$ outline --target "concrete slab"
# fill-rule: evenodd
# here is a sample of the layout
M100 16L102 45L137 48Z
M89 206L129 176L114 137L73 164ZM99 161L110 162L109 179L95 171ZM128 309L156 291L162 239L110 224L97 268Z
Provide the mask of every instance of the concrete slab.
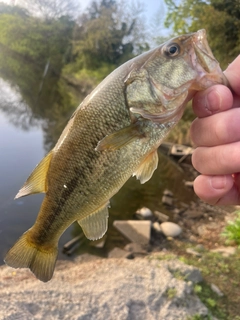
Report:
M132 242L138 243L142 245L148 245L150 240L151 225L151 221L144 221L126 220L122 221L116 220L113 224L116 229L121 233L129 240Z

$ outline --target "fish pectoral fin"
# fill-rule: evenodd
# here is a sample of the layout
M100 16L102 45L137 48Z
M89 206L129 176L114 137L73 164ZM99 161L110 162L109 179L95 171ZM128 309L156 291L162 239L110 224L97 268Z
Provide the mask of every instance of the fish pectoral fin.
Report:
M106 233L108 226L108 215L109 217L108 210L108 203L102 207L98 209L98 210L84 218L85 219L78 220L79 225L81 226L84 233L87 238L91 240L96 240L102 238L105 233Z
M31 194L40 193L44 193L47 191L47 187L46 178L50 163L52 156L52 151L50 151L47 155L47 156L43 158L30 175L16 196L15 199Z
M136 122L116 132L105 137L100 141L99 141L97 146L95 151L113 150L111 151L116 150L121 148L135 140L144 137L144 134L139 123L137 122Z
M149 180L152 176L158 165L158 155L157 150L155 150L146 157L135 172L134 171L133 176L137 176L135 177L140 180L141 184L143 184Z

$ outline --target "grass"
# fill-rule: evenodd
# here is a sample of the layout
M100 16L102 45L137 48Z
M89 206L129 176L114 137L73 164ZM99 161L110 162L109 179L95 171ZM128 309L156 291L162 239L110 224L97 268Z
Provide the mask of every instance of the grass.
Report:
M226 244L232 243L233 242L239 246L240 249L240 211L237 211L236 214L237 216L235 220L231 221L229 221L225 228L224 232L222 234L226 239Z
M188 320L194 320L203 319L209 320L215 317L220 320L240 320L240 251L238 250L236 254L228 257L224 257L220 254L211 252L206 250L202 252L202 258L197 258L193 256L189 256L186 252L186 250L189 245L178 240L176 240L168 244L172 248L168 248L174 253L165 256L165 259L169 260L178 257L178 259L185 263L196 267L201 271L204 281L194 286L194 291L211 312L212 316L206 317L205 318L199 315L195 315ZM223 297L219 297L211 288L211 284L217 285L220 290L224 295ZM158 258L163 261L164 255L162 255ZM176 277L180 279L181 275L177 273Z
M176 296L177 292L176 288L170 288L166 291L166 295L169 300L171 300Z
M209 316L204 316L196 314L196 315L193 316L188 318L187 320L212 320L213 319L212 316L207 315Z
M195 285L194 290L194 291L198 296L203 303L207 306L211 313L219 319L227 319L227 310L224 308L219 307L219 304L221 304L219 296L215 293L212 290L209 284L204 281L202 283Z

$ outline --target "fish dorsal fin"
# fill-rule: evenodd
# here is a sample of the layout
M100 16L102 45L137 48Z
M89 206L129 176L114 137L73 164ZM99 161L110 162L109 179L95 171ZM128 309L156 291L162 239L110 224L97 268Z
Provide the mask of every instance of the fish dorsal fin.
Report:
M138 168L133 174L133 176L137 176L135 177L140 180L141 184L143 184L149 180L152 176L158 165L158 155L157 150L155 150L146 157L142 162Z
M110 150L116 150L121 148L135 140L144 137L144 134L139 123L137 122L136 122L116 132L105 137L100 141L99 142L96 148L97 151Z
M47 187L46 178L48 172L49 166L52 156L52 151L50 151L47 155L47 156L43 158L30 175L27 180L19 191L15 198L16 199L31 194L40 193L44 193L47 191Z
M98 209L98 210L84 218L85 219L78 220L79 225L81 226L84 233L87 238L91 240L96 240L102 238L105 233L106 233L108 226L108 215L109 217L108 210L108 203L102 207Z

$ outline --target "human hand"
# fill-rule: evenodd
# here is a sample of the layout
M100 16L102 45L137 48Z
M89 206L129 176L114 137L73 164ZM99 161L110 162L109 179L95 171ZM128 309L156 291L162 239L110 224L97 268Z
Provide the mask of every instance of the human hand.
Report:
M210 204L224 205L235 204L240 204L240 107L240 54L228 67L224 72L230 84L232 91L225 86L221 85L216 85L196 94L193 99L193 109L198 118L194 120L191 126L191 134L193 142L197 147L192 156L192 162L195 169L201 173L194 181L194 190L199 197Z

